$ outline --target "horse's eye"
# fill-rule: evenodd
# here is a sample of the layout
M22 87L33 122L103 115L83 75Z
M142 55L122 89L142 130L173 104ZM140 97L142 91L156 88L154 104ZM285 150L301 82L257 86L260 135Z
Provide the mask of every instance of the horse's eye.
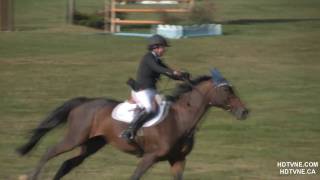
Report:
M229 92L230 90L230 88L229 87L225 87L222 89L226 92Z
M230 87L225 87L224 90L227 94L228 93L233 94L234 93L232 88Z

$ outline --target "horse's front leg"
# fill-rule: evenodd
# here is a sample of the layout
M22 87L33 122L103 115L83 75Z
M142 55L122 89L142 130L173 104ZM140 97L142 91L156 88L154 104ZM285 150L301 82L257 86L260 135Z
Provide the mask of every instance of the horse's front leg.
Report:
M174 180L183 180L183 174L186 162L187 161L183 158L184 159L169 159L169 162L171 166L171 172L174 178Z
M175 180L182 180L183 178L183 173L185 168L186 162L186 157L191 151L193 147L194 141L194 137L193 135L186 138L183 145L182 145L180 150L174 153L170 156L168 160L171 166L171 172Z
M142 176L153 164L157 162L157 157L156 153L146 153L148 154L144 154L144 156L143 156L141 161L139 163L134 173L131 178L131 180L139 180Z

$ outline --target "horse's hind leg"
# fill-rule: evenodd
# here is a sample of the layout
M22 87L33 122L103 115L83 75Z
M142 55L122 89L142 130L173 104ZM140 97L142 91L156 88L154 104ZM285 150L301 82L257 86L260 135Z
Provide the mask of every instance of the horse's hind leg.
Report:
M183 159L169 159L169 162L171 166L171 171L174 178L174 180L182 180L183 178L183 173L185 166L186 161L183 157Z
M37 177L39 173L44 166L46 162L55 157L63 153L70 151L79 146L83 144L87 139L88 131L86 130L86 126L80 126L82 127L74 128L69 129L69 130L67 134L63 140L59 143L48 150L42 157L39 163L35 169L31 174L28 179L34 180L38 178Z
M44 167L45 163L56 156L57 156L63 153L70 151L79 145L77 144L72 144L67 140L65 139L59 143L48 150L42 157L40 161L35 169L31 174L29 177L29 179L33 180L37 179L37 177L42 168Z
M58 180L62 177L68 173L74 168L81 164L87 157L95 153L96 152L106 144L106 143L105 139L101 136L97 136L90 139L89 139L82 145L82 149L81 154L77 156L65 161L61 166L54 178L54 180Z

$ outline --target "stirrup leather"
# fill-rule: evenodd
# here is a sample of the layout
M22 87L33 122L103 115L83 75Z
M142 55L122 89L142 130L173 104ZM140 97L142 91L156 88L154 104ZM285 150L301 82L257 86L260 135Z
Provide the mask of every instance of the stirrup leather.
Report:
M135 138L137 132L143 125L146 122L153 116L153 113L149 113L143 112L129 125L128 129L127 129L122 133L121 137L127 140L128 141L133 141Z

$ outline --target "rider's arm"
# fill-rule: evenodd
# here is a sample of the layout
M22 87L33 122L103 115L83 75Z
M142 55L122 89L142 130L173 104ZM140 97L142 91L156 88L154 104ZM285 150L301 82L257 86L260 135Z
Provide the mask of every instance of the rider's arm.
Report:
M156 63L156 61L152 61L154 60L150 61L146 61L148 62L149 69L150 68L154 71L158 73L163 74L171 78L175 79L176 74L175 71L170 68L166 65L160 61L160 64Z

